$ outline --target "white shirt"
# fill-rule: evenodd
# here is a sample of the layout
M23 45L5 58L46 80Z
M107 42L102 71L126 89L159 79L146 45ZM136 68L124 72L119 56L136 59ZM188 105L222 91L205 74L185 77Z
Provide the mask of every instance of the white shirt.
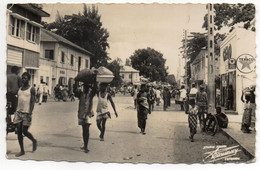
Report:
M31 91L30 93L31 88L26 89L28 90L21 90L21 88L18 92L18 102L17 111L19 111L25 113L29 113L30 109L30 103L31 95Z
M156 90L156 97L159 98L160 98L161 93L160 90Z
M180 92L180 98L182 101L185 97L186 98L187 91L185 89L181 89Z
M196 94L198 91L195 87L193 88L191 88L190 93L191 94Z

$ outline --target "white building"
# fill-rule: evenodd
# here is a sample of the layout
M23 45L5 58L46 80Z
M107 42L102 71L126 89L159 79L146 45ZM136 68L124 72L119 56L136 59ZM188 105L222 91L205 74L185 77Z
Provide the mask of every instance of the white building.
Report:
M241 100L242 90L247 87L251 85L256 85L256 74L255 70L256 62L255 58L256 56L256 43L255 39L256 35L254 31L237 28L231 32L225 39L221 44L220 49L220 64L221 88L221 97L223 107L227 102L227 94L228 88L231 84L233 88L233 93L234 99L233 101L234 105L233 110L241 114L243 113L243 104Z
M49 14L42 10L39 6L31 4L7 4L7 34L6 38L7 44L7 74L11 72L11 66L18 66L20 69L20 73L27 71L31 74L31 80L30 84L33 85L38 81L36 75L39 69L40 46L41 24L41 17L49 17Z
M48 84L49 88L53 90L56 84L65 85L70 85L71 80L74 79L79 71L85 68L90 68L90 57L91 53L75 44L60 36L50 31L43 29L42 28L41 43L40 68L38 74L39 79L38 84L42 80Z
M120 75L122 79L123 82L126 83L135 83L140 82L140 80L139 71L129 66L121 66L120 69Z

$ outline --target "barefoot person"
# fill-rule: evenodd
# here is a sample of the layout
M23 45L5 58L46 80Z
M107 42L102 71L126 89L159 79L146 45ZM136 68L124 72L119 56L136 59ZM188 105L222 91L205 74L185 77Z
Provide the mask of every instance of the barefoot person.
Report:
M151 113L149 109L148 100L147 92L146 90L146 86L147 85L143 84L141 85L141 89L137 96L137 112L138 122L138 126L141 130L140 134L141 132L144 136L146 133L145 134L146 123L147 116L148 112L149 114Z
M110 112L108 109L108 100L110 101L111 105L112 106L116 117L118 117L118 115L116 111L115 105L110 94L107 91L108 83L101 83L99 88L100 92L98 94L98 98L97 111L96 109L97 115L96 120L98 129L100 130L100 141L104 141L105 127L107 118L111 118L110 116Z
M74 90L75 96L79 98L78 115L78 124L82 126L82 134L84 145L84 146L80 148L86 153L90 152L89 151L88 149L89 133L89 128L91 124L90 118L94 116L93 109L92 111L93 105L93 97L95 96L96 92L96 88L94 84L84 84L83 86L83 90L80 90L78 87L78 83L76 83L76 86Z
M17 126L17 135L21 151L17 154L16 153L16 158L25 154L23 140L23 135L27 137L32 141L33 145L32 151L35 151L37 148L37 142L36 140L28 130L31 124L33 108L34 108L35 100L35 91L34 87L30 88L29 81L31 77L29 73L25 72L22 75L22 86L18 92L18 103L17 110L14 117L14 122Z
M189 137L192 143L194 140L194 135L196 134L197 130L196 131L197 127L197 120L198 108L199 107L195 106L195 100L191 99L190 101L189 99L189 108L187 112L188 114L188 122L190 130L190 135Z

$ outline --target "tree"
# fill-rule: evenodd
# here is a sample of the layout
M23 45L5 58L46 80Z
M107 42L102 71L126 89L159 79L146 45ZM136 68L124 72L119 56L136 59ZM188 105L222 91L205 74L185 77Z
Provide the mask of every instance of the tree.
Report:
M121 85L122 81L121 77L120 76L120 66L122 62L123 61L119 58L114 59L111 63L108 63L106 67L111 71L113 72L114 76L114 78L112 82L111 81L111 86L119 87Z
M91 66L97 67L107 65L108 60L111 60L108 56L107 49L109 48L108 39L109 35L108 30L102 27L101 17L98 13L98 9L93 5L92 8L88 7L84 3L84 9L82 14L79 12L78 14L66 15L63 18L58 12L57 14L55 22L48 24L44 24L45 28L52 31L76 44L92 53L91 58Z
M149 78L150 81L165 81L167 74L167 69L169 68L165 67L165 65L166 59L163 58L163 54L153 49L148 47L147 49L140 49L136 50L132 56L130 56L130 58L132 65L133 68L140 71L140 75L146 77L144 78Z
M175 75L173 74L171 74L166 77L166 81L170 84L175 87L177 84L175 77Z
M219 30L225 26L231 27L230 30L231 32L234 28L234 25L238 23L243 22L244 23L244 27L245 29L249 28L250 24L250 22L254 19L255 15L255 8L254 4L214 4L215 14L214 20L215 24L215 30ZM190 37L187 41L187 56L190 60L192 62L199 53L200 52L202 48L207 48L207 34L192 32ZM226 34L221 34L217 32L215 35L214 40L215 38L215 45L214 43L215 49L215 53L217 56L220 52L219 41L223 41L226 37ZM204 22L202 26L204 28L207 30L207 13L204 18ZM184 53L185 44L184 46L184 39L183 44L182 48Z
M229 30L232 30L234 25L239 23L242 22L245 29L247 29L251 26L250 23L255 17L255 5L251 3L245 4L228 4L225 3L221 4L214 4L215 14L214 20L216 28L214 29L220 30L222 27L227 26L232 28ZM207 29L207 13L204 18L203 28Z
M125 66L131 66L131 61L128 57L127 59L126 57Z

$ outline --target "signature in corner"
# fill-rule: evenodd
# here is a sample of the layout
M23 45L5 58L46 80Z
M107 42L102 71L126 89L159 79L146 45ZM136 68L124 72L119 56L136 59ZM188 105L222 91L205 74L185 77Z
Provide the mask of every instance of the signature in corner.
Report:
M238 147L240 146L238 145L229 147L222 148L224 147L219 147L217 146L215 150L204 153L205 155L206 153L206 157L205 157L204 161L207 162L214 162L222 159L226 159L227 158L235 155L240 151ZM209 160L207 161L205 161L205 160Z

